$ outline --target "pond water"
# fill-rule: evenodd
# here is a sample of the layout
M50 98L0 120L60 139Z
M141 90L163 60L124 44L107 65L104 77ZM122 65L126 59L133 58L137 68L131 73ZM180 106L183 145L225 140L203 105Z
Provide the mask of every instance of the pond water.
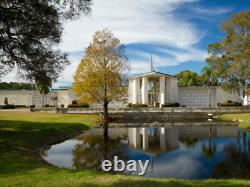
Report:
M59 167L70 168L80 170L92 168L101 169L101 162L105 159L113 160L114 156L125 161L130 160L150 160L148 168L144 176L148 177L167 178L199 179L212 178L250 178L250 132L242 130L235 126L207 126L203 127L161 127L155 128L151 127L135 128L109 128L109 140L103 138L103 129L99 128L91 129L85 133L74 138L52 146L44 152L44 158L47 162ZM138 173L123 172L122 174L131 175L138 175Z

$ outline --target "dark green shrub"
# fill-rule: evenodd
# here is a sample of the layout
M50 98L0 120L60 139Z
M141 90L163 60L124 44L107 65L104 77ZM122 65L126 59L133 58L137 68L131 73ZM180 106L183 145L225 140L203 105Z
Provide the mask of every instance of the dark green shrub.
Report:
M35 108L35 105L31 105L29 106L27 107L29 108Z
M45 104L45 107L49 107L49 104Z
M89 108L89 105L87 104L72 104L67 106L69 107L67 108Z
M78 104L77 100L73 100L72 103L72 105L74 105Z
M146 104L131 104L131 108L141 108L148 107L148 105Z
M231 107L238 106L242 106L242 103L236 102L230 102L232 103L228 102L226 103L217 103L217 106L220 107Z
M156 103L155 106L155 107L159 107L160 105L160 103Z
M11 105L7 104L8 105L0 105L0 109L15 109L15 105Z
M132 107L132 103L128 103L128 107L131 108Z
M168 104L163 104L162 107L179 107L181 105L178 103L166 103Z
M64 104L60 104L60 108L64 108Z

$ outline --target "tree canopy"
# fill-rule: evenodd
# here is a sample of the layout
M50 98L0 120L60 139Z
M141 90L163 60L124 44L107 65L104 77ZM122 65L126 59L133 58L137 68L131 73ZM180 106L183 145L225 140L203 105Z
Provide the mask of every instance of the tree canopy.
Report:
M183 70L185 71L181 71L180 73L176 74L176 76L179 80L178 82L178 86L198 86L200 81L198 80L199 78L197 73L187 70Z
M129 68L129 64L127 58L124 53L123 47L118 39L109 31L106 29L101 31L96 32L90 45L86 48L85 55L78 67L74 76L73 90L75 94L79 97L82 102L93 103L93 102L102 103L106 102L117 101L121 99L124 95L125 90L122 85L123 81L123 75Z
M209 56L206 60L209 66L213 69L217 76L221 81L223 86L229 89L238 90L241 85L246 85L246 82L250 80L250 11L245 11L234 15L228 20L222 23L221 28L222 31L225 32L225 37L220 41L216 43L213 43L208 46L208 52Z
M213 70L210 66L206 66L201 70L200 74L198 74L189 70L185 70L180 72L175 76L178 78L178 86L182 87L191 86L217 86L219 85L218 80Z
M35 0L1 0L0 5L0 67L4 67L6 71L0 71L2 76L8 69L12 69L15 65L18 68L19 74L28 79L32 79L38 81L38 74L46 69L50 72L45 75L52 81L56 79L66 64L68 64L67 56L55 47L58 45L61 40L62 28L62 22L66 20L78 18L81 13L88 14L90 11L91 0L45 0L41 1Z
M0 85L0 90L34 90L35 88L35 86L29 83L21 83L11 82L9 83L5 82L1 82Z

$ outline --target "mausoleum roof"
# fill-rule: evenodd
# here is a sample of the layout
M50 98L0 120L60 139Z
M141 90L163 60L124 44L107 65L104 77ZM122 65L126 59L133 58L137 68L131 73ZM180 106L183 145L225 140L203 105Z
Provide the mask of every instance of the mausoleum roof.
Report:
M157 75L155 76L159 75L158 76L164 75L164 76L176 78L175 76L160 72L155 71L151 71L151 72L144 73L136 75L129 77L127 78L130 79L139 77L143 77L146 76L144 77L151 76Z

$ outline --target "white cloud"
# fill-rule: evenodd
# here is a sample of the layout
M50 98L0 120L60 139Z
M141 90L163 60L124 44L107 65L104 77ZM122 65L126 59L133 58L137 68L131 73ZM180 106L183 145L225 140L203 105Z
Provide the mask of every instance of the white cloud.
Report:
M181 48L185 48L197 43L200 39L200 33L193 24L177 18L172 12L177 9L180 4L194 2L189 0L159 0L155 1L149 0L128 0L124 1L118 0L94 0L92 15L89 17L85 17L73 22L69 22L65 24L63 35L63 41L61 48L65 51L74 51L85 48L91 40L94 33L98 30L106 28L110 29L124 44L135 43L155 43L173 46Z
M191 47L193 49L179 54L178 52L172 51L173 58L158 56L160 55L154 55L155 68L173 65L177 65L188 60L204 60L204 51L197 50L192 47L194 44L198 43L203 36L203 34L191 23L176 17L174 11L181 5L185 3L191 3L197 0L159 0L155 1L149 0L129 0L125 1L117 0L94 0L92 15L89 17L83 17L77 21L65 23L63 37L63 42L61 45L61 50L70 52L82 50L87 47L91 40L93 35L97 30L101 30L105 28L109 29L120 39L123 44L138 43L145 43L155 45L171 46L175 48L184 50ZM149 61L145 61L136 59L131 59L132 64L132 73L138 73L149 70ZM69 79L69 75L74 73L77 61L73 61L73 64L65 71L64 75L67 74L66 78ZM150 55L142 51L136 51L137 55L141 55L144 56L144 60L150 59Z
M6 75L1 78L1 82L9 82L13 80L16 81L17 79L17 71L15 70L13 70Z
M227 13L232 11L232 9L224 7L214 8L209 8L211 9L199 7L196 7L192 9L194 11L199 14L207 15L211 16L223 14Z
M207 56L207 52L204 50L202 50L191 47L190 49L187 49L180 52L181 51L177 51L165 49L161 49L161 51L167 53L165 54L169 54L173 56L177 63L180 63L190 61L203 61Z
M204 61L204 60L207 56L207 52L204 50L202 50L191 47L188 49L177 50L169 49L161 47L161 48L158 47L153 50L156 51L161 52L161 55L157 54L153 54L153 64L155 69L163 67L178 65L185 62L190 61ZM132 74L138 73L147 72L150 70L150 54L139 50L133 49L135 50L129 50L129 55L131 55L135 56L141 60L132 60Z
M17 73L18 73L18 71L17 67L14 67L10 72L5 75L6 76L1 77L1 82L28 82L28 81L23 79L19 77Z
M59 79L59 80L64 81L71 81L73 80L73 76L81 60L83 55L69 55L69 60L71 63L70 65L66 66L66 67Z

